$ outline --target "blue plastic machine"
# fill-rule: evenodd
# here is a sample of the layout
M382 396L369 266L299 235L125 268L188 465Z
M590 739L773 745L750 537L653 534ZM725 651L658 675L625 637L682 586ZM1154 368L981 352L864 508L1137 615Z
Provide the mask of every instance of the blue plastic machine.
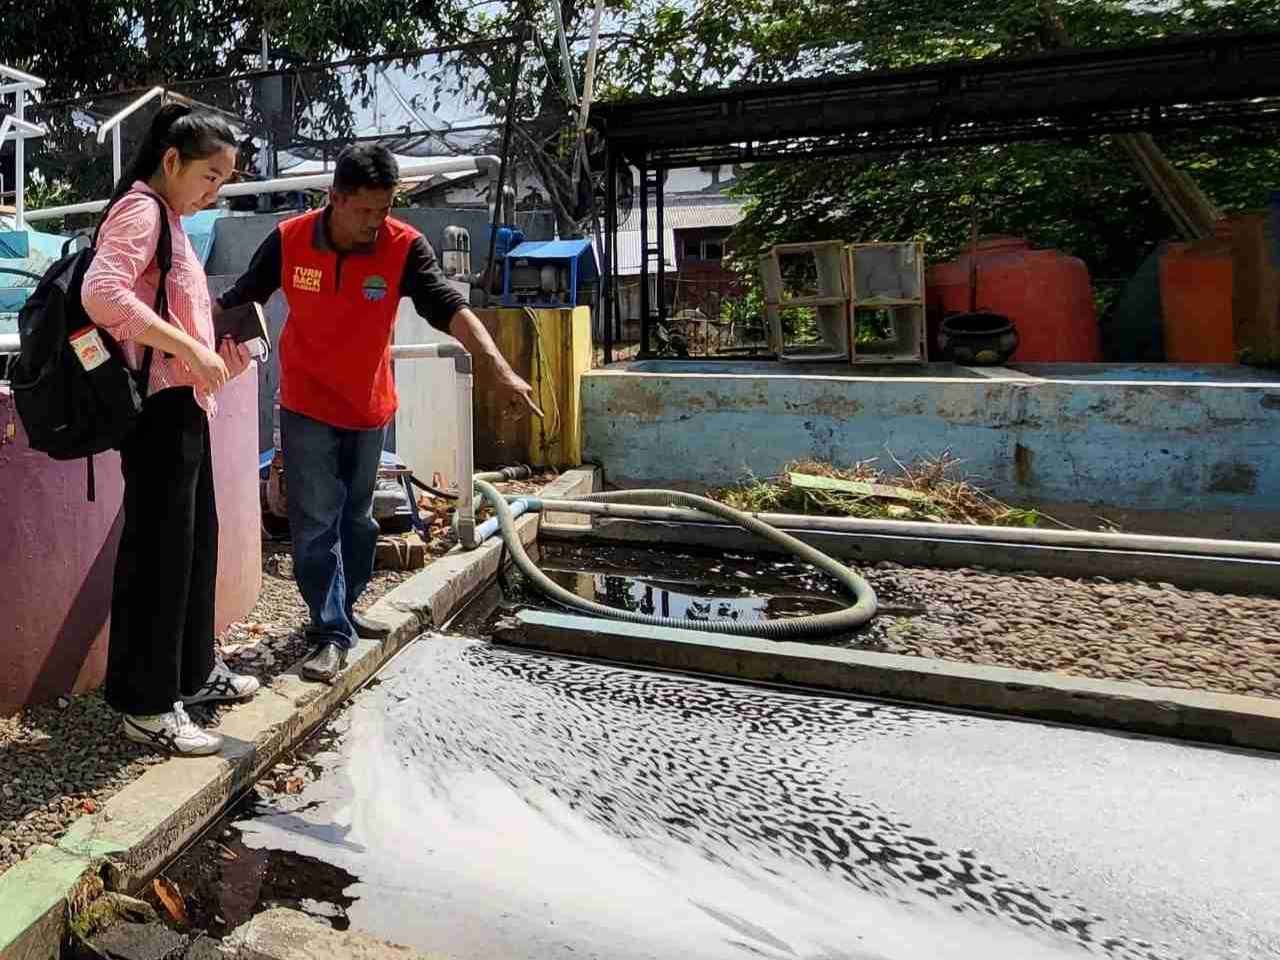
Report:
M553 308L574 306L590 302L590 289L599 283L599 271L593 247L588 239L550 241L526 241L511 249L504 259L502 305L509 307Z

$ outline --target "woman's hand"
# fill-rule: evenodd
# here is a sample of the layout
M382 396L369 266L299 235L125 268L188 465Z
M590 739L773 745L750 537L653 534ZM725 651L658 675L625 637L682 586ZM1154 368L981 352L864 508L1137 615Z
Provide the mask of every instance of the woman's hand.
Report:
M233 340L225 338L219 344L218 353L228 370L228 380L233 380L246 370L253 358L245 344L237 344Z
M186 358L186 362L196 380L198 388L207 395L213 395L228 382L230 376L227 365L220 355L201 343L194 342Z

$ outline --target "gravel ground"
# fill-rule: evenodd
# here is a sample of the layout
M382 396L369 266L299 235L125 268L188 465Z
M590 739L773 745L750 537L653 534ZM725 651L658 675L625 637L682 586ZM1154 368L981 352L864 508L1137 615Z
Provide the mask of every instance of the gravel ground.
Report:
M896 653L1138 682L1150 685L1280 698L1280 599L1236 596L1181 590L1169 584L1114 582L1100 577L1082 581L1038 576L997 574L980 569L941 570L909 568L883 562L867 573L874 587L890 602L924 607L921 613L880 622L878 649Z
M0 874L39 844L55 842L81 814L95 812L98 805L167 757L125 740L119 733L119 717L97 693L61 698L54 704L29 709L11 717L0 717ZM229 627L218 640L220 651L232 669L257 676L265 683L288 670L309 650L303 634L308 614L294 583L287 541L263 542L263 585L257 604L245 619ZM423 501L421 506L434 514L427 562L445 554L456 542L448 531L448 510L442 501ZM378 571L356 609L364 609L418 571ZM544 476L498 486L508 493L531 493L553 478ZM229 707L194 707L189 713L202 725L213 725Z

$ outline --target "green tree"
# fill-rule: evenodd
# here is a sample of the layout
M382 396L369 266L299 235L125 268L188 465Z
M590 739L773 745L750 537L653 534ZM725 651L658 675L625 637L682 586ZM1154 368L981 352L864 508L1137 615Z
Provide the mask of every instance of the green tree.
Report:
M933 258L951 257L964 243L973 216L983 231L1017 233L1084 258L1095 277L1117 278L1129 275L1152 245L1172 235L1173 225L1110 136L1074 143L1025 143L956 149L934 154L916 153L758 166L750 172L738 191L752 201L737 241L741 267L750 274L757 250L772 243L800 239L921 239ZM779 64L786 71L822 72L845 56L869 67L904 67L956 57L1008 56L1034 53L1058 45L1045 13L1057 13L1076 46L1127 44L1183 33L1280 27L1280 10L1273 3L1239 0L1217 3L1183 0L1156 7L1104 0L1072 0L1047 11L1045 0L937 5L927 0L860 0L856 16L836 16L834 6L810 8L805 16L829 27L809 23L801 33L786 28L755 35L766 39L750 62L759 79L771 79ZM1280 148L1269 131L1236 128L1166 135L1160 145L1176 166L1189 174L1226 211L1262 205L1280 162ZM806 35L822 37L804 47L795 40Z

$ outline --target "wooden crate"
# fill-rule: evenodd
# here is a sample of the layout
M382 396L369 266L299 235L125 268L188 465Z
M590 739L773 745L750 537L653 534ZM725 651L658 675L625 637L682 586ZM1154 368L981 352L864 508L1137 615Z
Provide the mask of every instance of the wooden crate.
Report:
M843 241L778 244L758 259L765 295L765 312L772 348L783 361L845 361L849 359L848 282ZM824 342L814 345L799 345L786 343L781 321L781 311L788 308L812 311ZM786 278L783 263L788 258L810 258L813 266L813 287L798 289Z
M923 244L918 242L853 243L846 247L849 285L850 360L854 363L923 363L927 361L927 334ZM858 343L858 332L860 321L873 315L877 321L887 321L889 335L870 343Z

